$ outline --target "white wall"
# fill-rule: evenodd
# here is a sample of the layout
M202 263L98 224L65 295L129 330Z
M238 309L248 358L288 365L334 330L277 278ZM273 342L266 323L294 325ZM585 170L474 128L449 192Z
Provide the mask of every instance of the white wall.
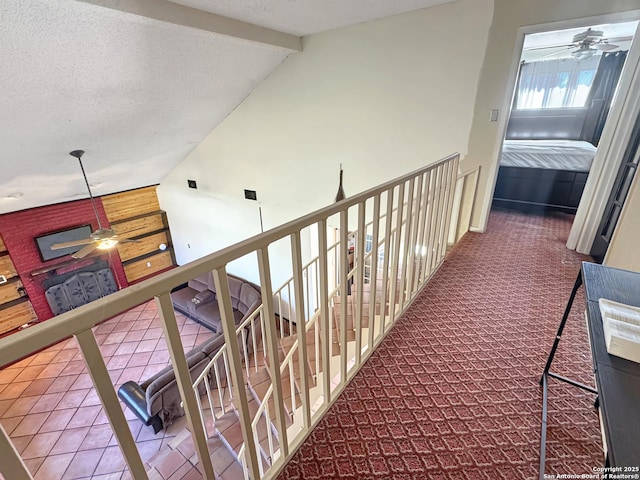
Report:
M257 204L243 199L243 188L256 189L263 209L265 230L331 203L336 195L339 165L344 166L344 187L348 196L416 169L457 151L466 153L477 86L492 14L493 0L460 0L453 3L357 25L305 38L303 52L290 57L277 69L162 182L158 190L161 206L168 214L178 262L182 264L259 232ZM198 180L198 190L187 190L187 178ZM257 274L246 271L235 271L257 280Z
M508 109L515 78L515 70L513 62L519 28L523 27L639 9L640 0L618 0L614 1L592 0L495 0L494 14L489 36L486 56L483 65L475 103L473 122L469 140L469 152L460 165L463 170L480 165L481 171L478 193L473 215L472 226L481 230L486 227L495 180L498 154L501 141L497 137L503 126ZM501 122L489 122L490 110L496 108L501 109Z

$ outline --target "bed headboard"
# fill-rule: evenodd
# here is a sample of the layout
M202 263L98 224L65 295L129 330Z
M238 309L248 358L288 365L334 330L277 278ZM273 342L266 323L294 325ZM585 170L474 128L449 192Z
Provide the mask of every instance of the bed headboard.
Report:
M507 129L506 139L535 139L539 140L552 139L581 140L583 125L589 108L572 108L550 109L540 109L512 110Z

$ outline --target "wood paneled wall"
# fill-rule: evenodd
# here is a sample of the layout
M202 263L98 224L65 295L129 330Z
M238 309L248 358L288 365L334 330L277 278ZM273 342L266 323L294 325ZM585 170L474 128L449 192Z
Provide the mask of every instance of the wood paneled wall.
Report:
M123 238L135 240L135 243L125 242L119 244L117 248L129 283L133 283L156 273L167 269L176 264L171 241L169 227L165 212L160 209L156 193L156 187L152 186L102 197L101 200L112 229ZM165 249L160 249L163 244Z
M102 204L109 220L111 223L138 217L146 213L160 212L160 208L156 193L156 186L152 186L101 197Z
M12 260L1 237L0 238L0 273L4 278L3 283L0 283L0 334L7 332L36 319L36 315L28 298L25 294L23 287Z

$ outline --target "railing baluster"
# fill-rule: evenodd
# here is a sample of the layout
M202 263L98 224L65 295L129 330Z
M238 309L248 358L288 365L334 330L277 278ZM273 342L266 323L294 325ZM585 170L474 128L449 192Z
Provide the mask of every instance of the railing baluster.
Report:
M406 286L408 294L407 298L410 302L414 297L414 282L413 280L415 272L416 254L419 223L419 219L421 218L422 210L421 211L422 204L423 182L423 175L418 176L418 182L416 189L415 211L411 218L412 219L411 238L409 242L409 254Z
M365 238L366 234L365 221L366 206L364 202L358 203L358 229L356 250L354 256L356 269L355 274L356 278L354 283L356 286L356 303L354 323L355 331L355 368L359 368L361 362L362 346L362 322L363 300L363 295L365 268Z
M441 240L441 256L443 259L446 255L446 251L448 244L448 233L450 232L450 228L452 216L456 180L458 168L458 156L450 164L450 169L447 181L447 187L446 210L443 230Z
M0 465L2 465L2 469L0 475L4 474L6 480L32 480L33 478L2 425L0 423Z
M441 195L442 195L440 211L440 218L438 226L438 232L436 244L436 251L434 268L437 268L443 260L446 249L443 249L443 243L446 243L445 238L446 232L447 210L448 206L447 205L449 194L449 186L448 181L451 175L452 167L451 161L445 165L445 168Z
M278 372L280 371L279 352L279 348L275 326L275 316L273 310L272 302L267 300L273 297L271 282L271 278L268 247L263 247L257 250L262 298L268 301L263 301L263 311L265 316L267 345L268 345L267 352L272 374L272 378L273 392L276 410L276 424L281 451L284 457L288 457L288 445L284 406L284 399L282 383L282 379Z
M265 404L265 420L267 428L268 435L269 457L271 464L273 464L273 459L275 452L273 440L272 423L271 417L270 413L268 399Z
M217 362L213 364L214 369L214 373L216 378L216 382L217 386L221 409L223 414L225 413L224 402L224 394L219 369ZM212 413L214 422L215 424L215 414L213 410ZM227 378L227 384L229 384L228 376Z
M284 338L284 325L283 321L282 302L282 297L281 292L277 294L278 304L278 321L280 328L280 339Z
M315 358L315 383L317 384L320 372L320 358L321 360L320 353L320 318L314 322L314 336Z
M459 174L456 179L455 184L455 190L452 211L452 216L450 224L448 239L447 243L451 246L455 244L458 234L459 223L465 183L466 177Z
M313 262L309 263L305 269L305 272L303 277L305 290L304 289L305 300L306 300L305 304L306 322L310 321L314 313L316 303L314 289L313 285L314 271L314 267L317 260L315 258ZM294 297L295 295L295 285L294 287Z
M253 358L255 370L257 373L259 369L257 360L258 346L256 340L256 335L255 322L260 320L254 318L251 322L250 324L251 328L251 333L253 353Z
M322 355L323 381L323 387L324 403L328 405L331 400L331 383L330 360L330 345L332 340L331 335L329 317L328 278L328 272L327 257L320 255L319 260L319 292L321 331ZM318 223L318 236L319 252L327 251L327 221L323 218Z
M380 332L381 338L386 330L387 311L391 311L387 306L389 294L388 296L389 258L391 250L391 228L393 212L393 206L394 188L387 190L387 207L385 221L384 250L383 265L382 269L381 304Z
M291 285L291 281L287 283L287 291L288 297L287 308L289 317L289 323L290 335L296 334L297 330L296 325L294 321L294 317L292 314L292 306Z
M206 477L214 474L210 456L208 451L206 435L202 427L202 420L200 416L199 401L192 388L192 382L174 312L170 295L168 292L155 298L161 324L176 378L176 382L183 402L183 406L200 464Z
M220 311L226 350L230 353L231 359L230 366L232 383L236 396L236 406L238 410L247 463L248 474L253 478L259 478L258 459L256 449L251 430L251 420L243 374L233 312L226 269L224 266L213 270L214 283L216 288L218 305ZM269 305L268 301L263 305ZM213 478L206 475L205 478Z
M211 412L212 420L212 424L215 425L215 413L211 386L208 377L205 377L204 379L207 397ZM200 404L201 410L201 418L204 432L207 439L210 438L206 428L206 424L204 414L204 413Z
M295 374L293 364L293 360L290 360L288 365L289 373L290 384L291 406L291 413L295 412L296 408L295 392ZM293 414L289 416L293 419ZM299 338L298 341L299 343Z
M242 329L241 333L243 349L243 362L245 366L245 369L247 377L249 376L250 370L249 372L250 367L249 362L250 364L249 357L249 356L247 344L247 337L246 330Z
M427 256L425 272L425 281L429 278L432 272L434 251L434 244L436 236L437 223L440 205L439 203L440 197L440 188L442 177L442 172L439 166L435 171L435 176L433 177L432 192L432 204L430 224L429 233L427 243Z
M410 258L409 252L413 221L413 208L414 200L415 182L413 178L409 182L407 201L407 207L406 218L404 222L404 234L403 261L400 273L400 279L399 283L400 289L400 305L399 303L400 312L404 311L405 305L405 299L410 300L410 292L407 291L406 286L406 274L408 273Z
M398 199L398 203L396 215L395 242L391 272L393 275L393 279L390 279L391 283L390 295L390 310L389 317L391 321L391 326L396 320L396 303L399 262L401 247L401 239L402 225L403 223L405 183L404 182L399 185Z
M304 311L303 281L302 258L302 252L301 241L299 232L291 235L291 243L293 278L293 282L296 314L298 325L297 329L298 333L298 357L300 372L300 377L301 399L303 410L303 422L305 430L311 427L311 422L308 370L309 361L306 340L306 321Z
M444 214L446 195L446 180L447 180L450 168L450 163L446 163L441 166L442 170L442 173L439 192L440 196L438 212L438 221L436 229L436 237L434 241L434 255L432 259L432 270L435 270L441 262L440 251L440 239L443 232L445 216Z
M260 478L264 477L264 467L262 459L262 455L260 454L258 459L258 463L260 475ZM260 448L259 443L258 433L257 428L253 430L254 439L254 443Z
M340 343L340 382L344 384L347 380L347 313L349 298L348 292L349 288L348 281L349 264L348 253L348 211L343 209L340 213L340 262L339 266L340 278L339 282L340 304L340 318L338 323L339 327Z
M229 391L229 396L231 400L233 397L233 393L234 383L231 376L230 372L230 368L228 356L227 351L229 351L225 348L222 355L223 359L223 364L225 368L225 370ZM223 409L223 414L224 412L224 407Z
M374 342L374 335L376 320L376 307L377 285L378 271L379 249L380 206L380 195L374 196L373 215L372 245L371 266L371 273L369 287L369 312L368 357L372 353Z
M422 204L419 219L419 230L417 240L419 242L418 261L417 269L413 286L413 291L417 292L422 284L422 274L424 269L424 265L426 261L425 233L428 223L430 206L429 197L431 178L431 171L427 171L424 175L423 189L421 194L422 198L421 202Z
M261 308L260 315L261 329L261 333L263 352L263 358L266 362L267 349L266 342L266 328L264 310L265 309Z

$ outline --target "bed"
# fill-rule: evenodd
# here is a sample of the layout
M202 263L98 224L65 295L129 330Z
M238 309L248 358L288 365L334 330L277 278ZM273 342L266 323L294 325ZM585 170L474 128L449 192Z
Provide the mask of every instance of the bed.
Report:
M582 141L552 139L554 140L504 140L494 198L494 205L512 208L529 208L542 207L575 213L581 197L596 150L590 143Z

